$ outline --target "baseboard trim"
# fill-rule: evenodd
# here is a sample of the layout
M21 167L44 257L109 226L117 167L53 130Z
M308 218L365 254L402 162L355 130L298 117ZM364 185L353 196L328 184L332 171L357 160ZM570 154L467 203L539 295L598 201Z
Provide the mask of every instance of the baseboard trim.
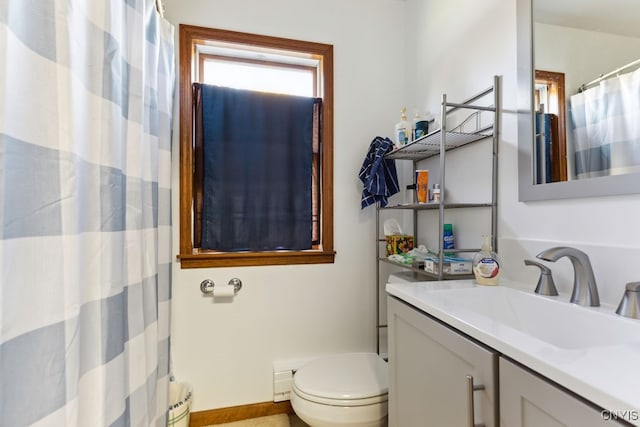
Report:
M202 427L211 425L244 420L259 417L286 413L287 414L293 414L293 410L289 401L281 402L267 402L216 409L194 412L190 413L190 427Z

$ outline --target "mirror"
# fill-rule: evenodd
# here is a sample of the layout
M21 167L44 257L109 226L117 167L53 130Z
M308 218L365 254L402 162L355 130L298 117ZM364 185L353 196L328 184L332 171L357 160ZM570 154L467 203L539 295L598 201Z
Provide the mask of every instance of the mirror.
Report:
M635 103L635 112L629 124L603 122L597 127L602 143L584 146L586 131L583 123L595 122L592 117L579 108L582 104L603 102L592 100L591 96L611 98L604 90L627 85L631 77L640 81L640 63L621 71L614 72L619 68L640 59L640 9L636 0L611 0L604 3L599 0L517 0L518 144L519 201L525 201L640 193L640 120L636 119L640 110L640 82L634 85L635 95L626 97ZM556 83L556 89L546 80L540 78L540 73L549 73L553 76L562 75L564 83ZM538 130L555 129L555 133L565 138L565 148L559 147L556 137L548 138L540 135L554 135L554 132L536 132L536 122ZM633 110L633 105L626 107L616 100L617 116ZM584 84L596 89L578 94L578 88ZM556 102L558 86L565 101ZM556 125L546 118L555 115ZM564 118L557 110L564 106ZM619 84L617 75L627 80ZM602 75L604 84L596 81ZM594 136L586 139L593 144Z

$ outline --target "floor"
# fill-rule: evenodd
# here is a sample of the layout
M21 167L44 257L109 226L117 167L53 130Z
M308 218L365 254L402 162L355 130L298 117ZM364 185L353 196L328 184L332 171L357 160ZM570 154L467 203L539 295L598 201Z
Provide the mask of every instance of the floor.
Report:
M291 427L309 427L308 424L305 423L301 420L294 414L293 414L289 416L290 426Z
M244 427L266 426L291 427L310 427L294 414L288 415L288 424L287 422L287 418L282 414L278 415L255 418L230 423L213 425L207 427L227 426Z

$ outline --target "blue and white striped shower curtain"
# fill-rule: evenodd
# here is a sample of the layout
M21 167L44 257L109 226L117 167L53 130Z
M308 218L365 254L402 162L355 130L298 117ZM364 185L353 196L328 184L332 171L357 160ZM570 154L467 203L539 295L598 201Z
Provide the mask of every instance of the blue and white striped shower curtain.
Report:
M0 0L0 426L165 426L168 405L170 281L170 147L174 76L174 29L157 14L154 0Z
M640 172L640 101L640 70L603 80L596 86L570 97L571 128L573 140L573 149L568 154L568 159L573 162L570 178L577 179Z

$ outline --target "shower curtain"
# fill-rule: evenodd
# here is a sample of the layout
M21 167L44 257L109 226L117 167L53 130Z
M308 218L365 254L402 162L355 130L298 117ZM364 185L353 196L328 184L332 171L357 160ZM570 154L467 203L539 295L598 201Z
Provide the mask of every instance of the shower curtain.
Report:
M574 147L572 157L574 164L574 179L622 174L640 171L640 105L640 69L636 71L604 80L597 86L575 95L571 96L570 103Z
M174 74L173 27L158 16L154 0L1 0L0 5L0 426L165 426L168 405L170 273L170 148Z

